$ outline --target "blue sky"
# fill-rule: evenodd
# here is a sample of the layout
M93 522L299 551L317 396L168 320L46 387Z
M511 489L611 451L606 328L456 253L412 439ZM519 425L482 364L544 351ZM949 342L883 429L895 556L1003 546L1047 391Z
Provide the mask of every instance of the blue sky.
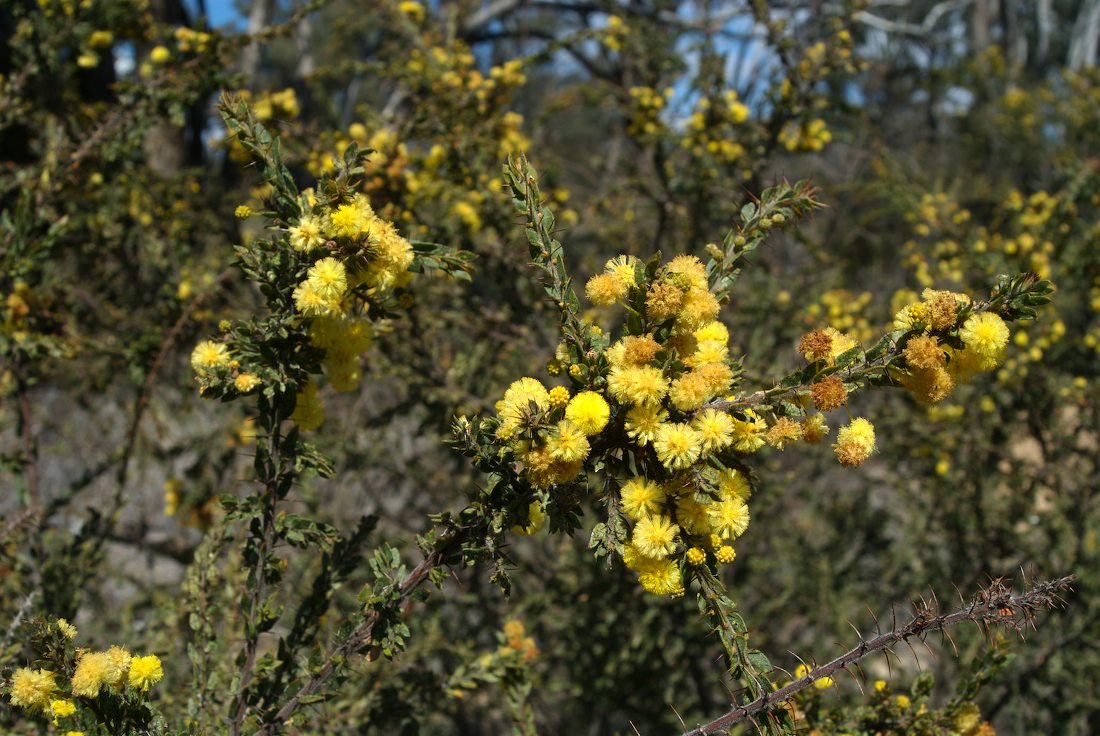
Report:
M206 0L206 8L211 26L218 27L237 23L242 17L236 6L235 0ZM193 0L185 0L186 4L193 13L197 8L197 3Z

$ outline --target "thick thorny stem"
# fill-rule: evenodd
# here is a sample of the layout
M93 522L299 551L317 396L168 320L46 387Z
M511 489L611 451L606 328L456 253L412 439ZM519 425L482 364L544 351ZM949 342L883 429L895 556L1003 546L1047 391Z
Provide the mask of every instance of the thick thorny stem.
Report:
M950 614L940 614L933 607L922 605L910 621L904 625L870 639L862 640L859 645L774 692L768 692L758 696L750 703L738 706L706 724L685 733L684 736L705 736L722 731L763 711L782 705L794 695L820 679L829 676L874 652L883 650L897 643L967 621L973 621L982 624L999 624L1017 628L1022 620L1030 621L1037 609L1054 607L1059 601L1059 594L1069 588L1075 580L1074 575L1041 582L1022 594L1012 596L1000 581L994 581L988 589L982 591L965 607Z

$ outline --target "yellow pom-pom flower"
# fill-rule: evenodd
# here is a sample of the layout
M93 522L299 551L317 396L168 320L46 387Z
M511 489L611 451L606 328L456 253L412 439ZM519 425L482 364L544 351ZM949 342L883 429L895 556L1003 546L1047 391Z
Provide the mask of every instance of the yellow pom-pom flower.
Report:
M714 532L724 539L731 538L736 538L743 534L749 524L750 518L747 504L739 498L729 498L731 499L718 501L707 505L707 512L711 528Z
M655 595L677 597L683 595L684 590L680 568L673 560L664 560L646 565L639 575L639 581L645 591Z
M699 458L702 448L702 438L699 433L689 425L684 423L665 423L659 428L653 443L658 458L666 468L673 470L681 470L691 465Z
M529 504L528 511L528 524L525 526L513 526L512 531L517 534L528 536L535 534L544 525L547 517L540 501L533 501Z
M191 367L199 374L206 374L220 368L227 366L230 360L228 348L223 344L207 340L199 343L194 349L190 358Z
M628 436L638 444L643 446L653 442L659 429L668 417L668 413L657 403L636 405L628 411L625 419L624 426Z
M234 382L235 389L241 393L247 393L261 384L260 380L255 374L247 373L242 373L237 376Z
M10 704L29 710L44 710L48 707L53 695L57 690L55 673L45 669L33 670L29 668L19 668L12 675L10 686Z
M565 412L565 417L589 436L597 434L606 426L610 416L610 408L607 402L600 394L590 391L585 391L579 393L570 400Z
M732 444L734 428L733 421L728 414L712 409L706 409L692 421L692 426L701 436L703 452L709 453L721 450Z
M873 425L867 420L863 418L858 418L839 430L834 450L839 461L846 466L857 466L863 463L872 453L875 447L875 434Z
M547 448L552 458L565 463L574 463L582 461L586 458L590 450L590 445L584 432L575 424L568 420L563 420L557 424L556 430L549 438L547 442Z
M131 654L124 649L118 646L112 646L105 652L107 664L104 671L104 683L116 689L121 686L129 668L132 660Z
M300 220L298 224L290 227L288 231L291 246L298 252L307 252L317 248L324 244L325 240L322 231L322 224L319 219L311 215L305 215Z
M745 474L735 469L721 471L718 477L719 494L723 500L732 500L737 499L744 502L751 496L752 492L751 484Z
M623 511L632 520L637 521L650 515L659 513L661 505L666 497L666 491L660 484L644 477L639 476L631 479L624 483L621 489L621 503Z
M1007 343L1009 335L1009 329L1000 316L990 312L983 312L969 317L960 330L959 335L968 349L981 356L988 358L997 358Z
M679 527L666 515L653 515L644 518L637 522L632 535L632 544L641 555L653 559L664 559L675 551Z
M562 386L557 386L549 389L549 403L551 407L556 409L564 407L569 401L570 397L568 389Z
M668 383L660 369L648 366L628 366L612 369L608 376L608 389L612 397L623 404L634 405L658 402L665 396L668 390Z
M80 657L71 681L72 694L92 699L98 696L101 689L108 684L108 677L117 670L105 652L87 652Z
M134 657L131 663L129 673L129 682L131 687L144 692L163 678L163 671L160 659L155 655Z
M317 261L309 270L307 276L307 283L319 297L329 302L337 302L344 296L348 286L346 266L334 257L326 257Z
M744 411L745 419L740 419L732 416L734 427L734 449L743 453L753 453L765 444L764 432L767 428L766 421L750 409Z
M603 273L592 277L586 284L586 295L592 303L598 306L609 306L617 302L626 296L629 287L613 274Z
M636 267L639 261L636 257L628 255L621 255L608 261L605 266L605 272L615 278L623 288L628 289L636 285L635 273Z

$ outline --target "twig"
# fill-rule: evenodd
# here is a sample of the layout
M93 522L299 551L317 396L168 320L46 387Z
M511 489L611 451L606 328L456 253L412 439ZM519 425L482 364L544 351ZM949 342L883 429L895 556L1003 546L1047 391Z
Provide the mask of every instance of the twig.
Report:
M723 715L691 731L685 732L684 736L704 736L725 730L757 713L782 705L798 692L808 687L814 682L847 667L873 652L885 650L900 641L908 642L914 638L922 639L928 632L940 630L970 620L983 627L991 624L1007 626L1022 634L1022 624L1032 624L1036 610L1056 607L1061 601L1059 594L1069 589L1076 579L1073 575L1038 583L1025 593L1013 596L1000 579L993 581L989 587L979 592L967 606L950 614L939 614L935 609L924 604L918 607L912 619L904 625L868 640L861 639L860 644L847 652L772 693L767 693L746 704L735 707Z
M372 610L344 641L331 652L322 666L275 715L271 721L265 724L256 732L256 736L268 736L279 732L281 725L287 722L304 700L318 691L335 672L337 665L345 662L369 643L375 625L384 611ZM425 557L402 581L398 588L401 597L390 605L394 608L403 606L415 590L426 580L434 569L441 566L452 548L458 544L460 538L456 536L447 541Z

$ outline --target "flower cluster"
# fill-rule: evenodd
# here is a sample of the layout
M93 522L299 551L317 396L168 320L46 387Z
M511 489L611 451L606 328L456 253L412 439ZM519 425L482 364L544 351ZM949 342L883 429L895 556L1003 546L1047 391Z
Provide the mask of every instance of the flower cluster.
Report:
M747 501L752 489L745 469L737 469L738 457L763 447L769 434L765 421L750 411L732 414L706 406L732 389L737 367L728 354L729 331L716 319L720 304L709 289L706 268L695 256L678 256L662 266L656 261L646 264L631 256L618 256L587 283L587 294L598 305L624 304L636 317L628 321L626 333L613 344L595 327L590 328L602 350L597 360L571 364L566 373L578 391L560 385L549 389L530 376L513 383L496 406L498 418L495 431L503 455L517 460L527 481L540 490L571 482L579 476L587 462L618 448L632 459L635 473L615 480L616 502L630 529L620 554L648 592L675 596L684 593L682 566L732 562L735 554L730 542L745 532L749 522ZM569 357L564 345L554 363L556 373ZM783 446L782 431L773 444Z
M1008 327L999 315L990 311L975 311L969 297L959 293L926 289L921 300L903 307L895 316L894 329L907 331L909 335L903 350L906 365L903 373L899 370L898 379L922 405L932 405L943 401L958 383L968 382L974 375L994 369L1003 358L1009 335ZM962 324L958 324L961 315L965 315Z
M129 700L143 695L164 677L160 659L156 655L136 656L119 646L96 652L70 646L77 633L76 628L63 619L57 619L47 625L48 630L66 644L67 654L62 662L50 662L53 669L45 667L22 667L15 670L8 684L10 705L51 717L54 726L77 725L84 709L94 714L101 712L101 707L93 702L105 695L124 696ZM83 732L69 730L69 736Z
M254 278L273 272L287 298L272 301L279 319L287 318L296 330L321 357L320 365L306 363L307 373L322 371L336 391L356 391L362 380L360 357L374 341L371 319L384 313L393 302L393 293L409 284L416 255L410 241L403 237L392 222L376 214L355 175L364 173L364 158L352 144L336 177L323 176L317 190L303 191L292 204L292 216L276 221L276 238L253 249L250 258L272 263L262 266L245 259L243 265ZM227 323L223 325L224 339L199 342L190 358L202 392L216 388L221 395L243 395L258 390L270 381L281 382L283 376L273 374L254 345L254 332L240 333ZM298 388L294 419L304 429L314 429L324 420L316 383L295 378Z
M309 330L312 343L325 352L324 371L334 389L341 391L355 391L363 378L358 358L372 343L374 334L363 305L409 283L412 276L408 269L415 259L410 242L400 235L393 224L376 216L364 194L355 194L349 201L329 207L315 207L306 211L288 231L290 245L312 263L293 293L296 311L303 317L312 319ZM316 398L316 387L310 383L300 395L296 418L303 427L312 428L318 425L322 416Z
M797 442L818 444L830 433L824 413L847 405L850 393L872 383L904 385L924 404L937 403L957 382L996 365L1008 340L1008 329L1002 316L1027 318L1029 306L1046 302L1050 287L1029 275L1000 281L989 302L976 303L961 293L931 290L899 311L892 331L866 350L857 339L832 327L812 330L797 345L807 365L771 387L745 395L736 390L741 365L729 356L729 330L718 320L720 267L683 254L665 263L622 255L612 259L586 283L586 296L597 306L622 308L626 314L624 333L616 340L594 325L571 321L569 308L564 309L564 338L547 370L570 384L549 387L531 376L513 382L496 405L497 418L488 425L497 454L533 491L521 497L528 515L512 528L528 535L573 498L586 471L603 473L608 519L598 544L620 556L650 594L678 596L695 569L734 561L733 542L746 531L750 520L748 501L752 491L747 457L766 446L780 451ZM839 428L833 448L840 465L862 465L876 451L876 428L862 416Z

